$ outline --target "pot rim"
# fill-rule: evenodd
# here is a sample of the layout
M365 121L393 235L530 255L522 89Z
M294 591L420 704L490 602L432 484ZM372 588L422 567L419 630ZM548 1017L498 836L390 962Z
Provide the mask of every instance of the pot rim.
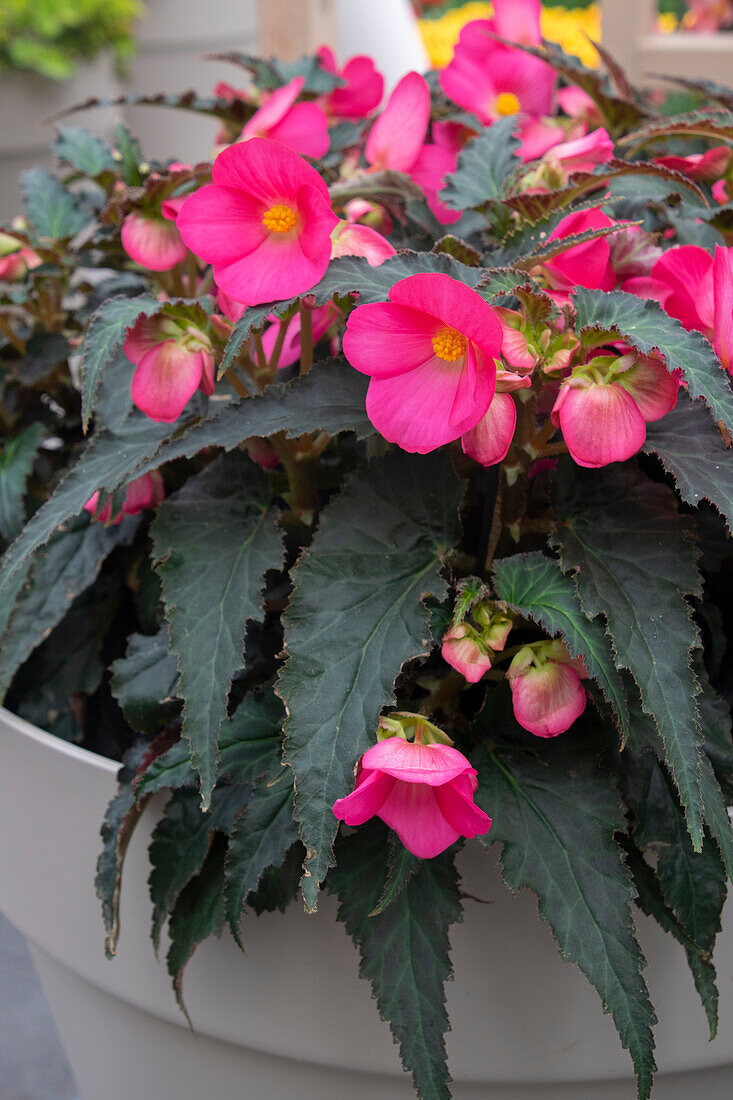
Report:
M0 706L0 714L5 722L19 733L52 750L75 759L81 764L111 773L116 774L121 766L120 762L108 758L67 741L43 730L31 723L21 718L13 712L4 707Z

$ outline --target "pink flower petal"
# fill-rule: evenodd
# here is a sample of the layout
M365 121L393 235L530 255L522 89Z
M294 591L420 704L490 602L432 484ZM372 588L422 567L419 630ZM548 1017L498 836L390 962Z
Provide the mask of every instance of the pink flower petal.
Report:
M729 372L733 372L733 253L728 249L716 245L713 264L714 310L714 347L723 365Z
M491 828L492 819L474 803L470 784L460 781L465 777L459 777L459 779L434 789L436 801L443 817L448 825L462 836L470 838L483 835Z
M176 420L201 381L202 363L200 354L192 353L171 340L166 340L144 355L134 373L131 386L132 402L152 419L159 422L171 423Z
M167 271L184 260L188 254L188 249L176 225L166 220L137 213L131 213L125 217L121 231L121 243L128 255L142 266L152 271Z
M365 158L372 167L408 171L416 160L422 146L430 115L430 92L426 80L416 72L411 72L401 79L391 94L383 111L370 131L365 148Z
M305 77L301 76L295 78L285 85L273 91L263 106L259 108L243 127L242 138L246 140L255 137L265 137L270 136L270 131L282 121L294 105L305 83Z
M460 836L459 831L448 824L437 801L435 789L419 784L407 784L397 780L377 815L396 832L405 847L419 858L426 859L435 857L455 842Z
M584 711L587 699L578 673L568 664L547 660L540 669L531 667L510 680L514 713L517 722L525 729L537 736L548 738L564 733Z
M389 303L369 303L354 310L348 318L343 340L344 354L353 367L362 373L381 378L391 377L410 371L434 358L432 338L442 326L440 320L418 309Z
M334 815L351 827L360 826L380 811L384 802L395 784L395 779L381 771L374 771L363 768L358 777L355 790L350 795L335 802L333 808Z
M270 129L269 134L270 139L277 141L303 155L315 158L321 158L329 151L330 139L328 131L328 120L324 112L316 103L305 102L294 105L281 121Z
M541 41L540 21L541 5L540 0L494 0L494 16L493 23L496 33L502 37L521 44L535 46L539 45Z
M667 370L666 366L656 357L646 357L629 370L617 376L617 382L631 394L641 414L646 422L652 422L662 418L675 407L680 383L678 378Z
M339 74L346 82L346 87L336 89L329 95L329 102L332 113L337 117L356 120L365 117L378 107L384 92L384 77L376 68L373 59L364 55L358 55L348 60Z
M234 144L223 150L215 160L212 174L213 184L242 191L261 202L265 209L274 204L295 202L299 189L305 185L313 187L322 194L324 202L330 206L330 198L327 185L318 172L295 152L275 142L260 138L254 138L246 142Z
M303 185L297 192L296 201L301 223L298 233L299 246L306 259L312 262L320 272L314 282L321 278L331 258L331 234L340 219L331 211L330 202L324 205L321 192L309 185Z
M516 425L517 415L515 403L510 393L496 393L487 411L475 427L463 435L461 441L463 452L486 467L501 462L506 456L512 441Z
M361 759L363 768L381 771L407 783L437 786L451 781L461 774L476 774L466 757L454 747L437 743L421 744L406 741L402 738L395 736L379 742L368 750Z
M631 394L615 382L608 385L591 385L586 388L564 385L553 410L553 422L559 425L572 458L578 465L589 468L598 468L613 462L624 461L639 451L646 438L646 423Z
M390 302L421 310L432 315L464 335L492 359L497 359L501 351L502 333L501 326L495 312L476 291L447 275L436 273L413 275L394 284L389 293Z
M391 256L396 254L396 250L384 236L369 226L353 223L342 223L342 227L333 232L331 258L347 255L365 256L370 266L378 266Z
M711 336L714 311L712 276L713 259L703 248L692 245L684 245L667 250L651 270L651 277L669 285L674 292L664 304L665 310L689 329L697 329Z
M419 154L410 171L411 178L423 189L430 209L441 224L452 224L461 217L461 212L453 210L440 201L438 194L445 182L446 176L455 171L457 158L439 144L425 144Z
M255 252L268 236L268 232L261 221L266 208L260 200L238 189L213 184L204 186L188 197L180 212L176 223L183 239L192 252L207 262L223 265L230 264Z

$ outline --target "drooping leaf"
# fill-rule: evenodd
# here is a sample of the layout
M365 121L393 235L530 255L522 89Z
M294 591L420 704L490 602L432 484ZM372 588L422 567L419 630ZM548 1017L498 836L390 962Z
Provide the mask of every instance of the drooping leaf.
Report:
M118 159L119 169L122 179L129 186L137 186L142 183L141 164L143 160L142 151L139 143L130 130L122 123L118 122L115 129L115 151Z
M517 120L514 115L495 122L476 137L470 139L459 155L456 170L447 176L439 197L450 208L462 211L473 208L480 208L490 200L504 196L505 182L519 163L520 140L516 135Z
M148 294L131 298L120 296L106 300L90 318L86 331L82 351L82 421L85 432L88 427L102 374L122 345L127 333L140 315L152 315L160 309L160 303Z
M291 769L281 769L269 782L263 781L256 785L247 805L237 818L229 835L228 851L225 863L225 910L230 929L236 941L242 946L239 927L246 899L256 890L266 868L281 866L286 854L298 839L298 827L293 818L293 777Z
M116 172L116 165L110 150L101 139L84 129L59 124L56 130L56 136L53 146L55 155L78 172L93 178L105 172Z
M498 597L508 603L521 614L534 620L546 629L551 636L561 633L569 648L573 657L584 656L590 674L598 683L607 701L611 704L624 740L628 730L628 708L622 680L614 664L609 639L599 618L589 620L583 612L571 578L562 573L558 563L539 552L519 554L494 563L495 588Z
M673 494L666 487L634 478L623 467L619 473L594 471L589 478L576 473L569 497L559 503L557 510L562 521L551 541L559 551L563 570L575 570L575 581L582 608L588 616L605 615L618 668L629 668L639 687L645 712L653 715L664 744L668 762L686 812L688 827L696 851L702 846L702 798L700 790L700 727L696 698L700 687L691 667L690 652L700 644L686 595L700 595L701 581L697 568L697 553L684 520L679 516Z
M53 240L71 238L86 226L90 219L89 214L79 202L78 198L69 191L53 176L41 168L31 168L21 174L21 188L25 213L36 237Z
M283 718L282 702L269 689L261 695L247 694L233 715L222 722L219 747L220 755L217 779L225 778L234 783L253 783L265 773L271 774L278 764L281 746L281 729ZM165 788L177 788L196 785L196 774L191 766L189 745L184 741L177 741L163 754L154 760L135 785L138 798Z
M503 843L501 862L504 879L512 891L527 887L537 894L540 916L550 924L562 957L576 963L599 993L605 1010L611 1013L624 1046L630 1051L637 1076L640 1099L647 1100L654 1070L652 1026L655 1020L642 973L644 959L635 937L630 911L632 892L630 879L612 835L625 825L622 807L607 776L598 775L593 751L580 752L576 741L570 751L558 741L537 746L535 753L506 749L500 755L482 746L473 758L478 774L477 802L494 820L483 844Z
M285 911L287 907L298 895L304 852L301 842L297 841L289 850L280 866L273 866L266 868L261 877L257 890L250 894L247 899L247 905L258 916L265 912Z
M288 658L276 689L287 706L286 759L295 772L296 814L308 854L303 885L307 908L316 909L318 888L332 862L331 847L338 827L331 806L352 789L355 762L373 741L381 708L393 701L393 683L404 661L424 653L429 637L429 611L423 600L428 595L443 599L447 588L440 576L441 562L457 536L456 517L461 488L445 455L438 452L420 458L399 452L376 461L356 475L346 490L325 509L314 541L293 571L294 593L284 618Z
M25 511L23 502L27 480L32 471L35 458L40 444L45 434L45 426L36 422L5 443L0 454L0 534L8 543L17 536L22 527L25 516Z
M191 1026L193 1026L185 1006L182 989L184 970L199 943L219 931L224 921L224 902L223 897L225 838L219 834L214 838L200 872L190 880L179 896L170 918L168 927L170 946L167 956L167 968L172 979L177 1002Z
M727 374L721 369L720 362L711 345L699 332L685 330L681 323L667 314L657 302L619 291L605 292L579 288L573 295L579 330L590 329L616 332L645 355L657 350L662 353L670 370L679 369L687 383L690 395L694 398L703 397L716 421L722 421L729 429L733 429L733 396Z
M621 143L630 146L635 150L650 142L664 138L705 138L717 141L726 141L733 142L733 111L721 110L698 110L654 120L621 138Z
M190 743L192 762L200 777L203 808L207 808L216 775L219 733L227 708L227 699L232 676L242 666L245 621L260 618L264 571L281 567L283 551L281 538L276 528L269 483L262 470L238 451L220 457L159 507L151 532L156 565L161 581L173 652L177 655L180 675L179 692L184 700L183 735Z
M151 936L157 951L166 918L170 915L181 892L187 884L201 869L216 831L228 835L236 816L246 803L250 788L243 785L219 785L213 793L209 812L202 812L197 792L189 789L176 790L168 801L153 831L149 852L151 871L148 882L153 909Z
M180 702L177 696L178 671L176 657L170 650L169 629L164 625L155 636L134 634L129 637L126 655L116 660L111 667L112 674L110 687L121 708L129 725L140 732L153 732L171 720L180 710Z
M37 553L33 562L30 579L18 598L2 639L0 658L0 698L4 695L15 673L20 666L66 614L74 598L92 584L106 558L118 545L130 545L138 525L137 518L126 517L119 525L108 526L92 521L85 515L69 525L48 546Z
M677 490L684 501L696 507L704 499L714 504L726 521L729 530L733 530L733 453L726 446L719 431L701 401L693 401L681 390L675 409L658 421L648 425L644 451L658 455L665 469L674 477Z
M357 946L361 955L360 976L370 981L382 1020L386 1020L399 1047L403 1065L412 1075L415 1088L422 1100L449 1100L450 1094L444 1037L449 1025L445 1007L445 982L452 977L448 934L451 926L462 919L457 876L450 851L430 860L418 860L418 868L384 911L373 916L386 883L390 848L382 823L374 823L361 828L342 846L338 866L329 874L328 887L339 899L338 917Z

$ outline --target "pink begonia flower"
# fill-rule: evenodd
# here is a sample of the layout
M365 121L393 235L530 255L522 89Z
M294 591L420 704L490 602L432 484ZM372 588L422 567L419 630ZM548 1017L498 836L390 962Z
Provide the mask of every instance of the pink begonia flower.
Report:
M344 213L349 224L364 224L384 235L390 234L394 228L392 219L384 207L362 199L352 199L344 206Z
M684 29L702 33L716 32L723 26L733 21L733 0L687 0L688 11L684 20Z
M571 118L582 121L589 127L597 127L603 124L603 116L601 110L592 98L583 90L577 86L573 85L558 90L557 95L558 104L563 112Z
M492 30L501 37L522 45L537 46L541 44L542 38L540 26L540 19L542 7L540 0L494 0L494 16L490 22Z
M0 232L0 282L13 282L23 279L27 271L39 266L42 262L41 258L29 247L23 245L21 241L11 235Z
M459 54L457 49L453 59L439 74L439 82L445 94L457 104L476 115L485 126L503 117L520 113L535 117L552 114L555 83L555 72L544 62L517 50L497 45L483 62L471 56Z
M713 272L713 258L704 248L692 245L683 245L666 250L651 270L651 278L669 286L672 292L663 304L666 312L677 319L688 329L698 329L712 341L714 322Z
M588 468L596 468L627 459L639 451L646 439L646 424L662 418L675 407L680 379L668 371L659 358L630 353L621 357L598 357L583 367L576 368L572 376L563 383L551 414L553 424L560 429L571 456L578 465Z
M161 313L151 317L141 316L129 331L123 345L123 353L136 366L131 385L132 402L154 421L169 423L176 420L195 391L200 388L206 395L214 391L214 355L210 339L194 325Z
M714 324L713 346L720 359L723 366L728 372L733 374L733 257L731 250L716 245L713 262Z
M202 187L186 199L176 222L187 245L196 255L213 264L215 283L235 300L256 304L298 296L311 289L325 273L331 254L331 232L339 220L331 210L329 191L320 174L297 154L276 142L257 138L225 148L213 164L213 183Z
M589 675L582 658L572 660L565 644L558 640L532 647L526 646L515 655L507 671L507 678L511 687L514 715L520 725L534 735L545 738L555 737L568 730L583 712L587 701L581 679Z
M424 143L430 115L430 89L424 78L415 72L409 72L396 86L370 132L365 147L365 159L372 169L389 169L406 173L424 190L428 205L438 220L447 225L459 219L460 213L449 209L438 198L438 192L443 185L446 175L455 170L457 157L442 146Z
M152 271L168 271L186 258L188 250L176 225L164 216L134 211L124 218L121 230L121 243L129 257L145 268Z
M286 331L286 336L277 363L278 370L294 364L301 356L301 332L302 318L299 310L292 318L284 320L271 316L272 323L262 332L262 342L265 353L269 359L273 352L275 344L281 328L284 324ZM332 325L342 317L342 313L332 301L325 305L312 310L312 338L315 345Z
M513 439L517 418L516 406L510 394L497 392L494 397L488 410L475 426L461 437L461 444L463 452L486 468L503 461L509 450Z
M110 525L120 525L124 515L134 516L147 508L154 508L164 500L165 490L162 475L156 470L131 481L126 487L124 500L118 513L112 519L112 500L110 496L101 509L97 510L101 492L96 491L83 507L95 521Z
M335 802L333 809L335 816L350 826L359 826L376 815L396 832L405 847L419 858L426 859L437 856L462 836L469 838L486 834L492 821L472 800L478 785L476 771L465 756L449 745L412 743L396 736L379 742L367 751L361 759L354 793Z
M243 127L240 140L245 142L255 138L267 138L276 141L298 153L319 159L329 151L328 118L318 105L312 102L295 103L305 83L305 77L300 76L263 97L263 104Z
M730 148L723 146L718 146L703 153L686 156L668 155L654 158L654 162L661 165L681 172L694 180L699 180L710 182L717 180L725 173L730 164L732 154Z
M387 239L369 226L347 221L339 221L332 233L332 245L331 254L332 258L349 255L362 256L367 259L370 266L378 266L395 253L395 249Z
M543 159L551 162L560 164L566 173L581 172L591 172L594 167L608 162L614 155L614 143L607 131L603 128L598 128L587 135L557 144L546 153Z
M366 117L380 105L384 91L384 76L377 70L372 58L365 55L358 55L350 58L339 71L334 53L328 46L324 45L317 52L317 57L325 70L338 76L345 81L345 86L337 88L323 98L324 107L331 116L351 120L357 120Z
M396 283L389 291L389 302L359 305L349 316L343 340L344 354L354 368L371 377L365 406L370 420L384 438L411 452L426 453L457 438L474 427L489 408L495 391L496 363L501 350L501 327L492 308L475 291L445 274L416 274Z
M625 280L641 277L650 277L653 266L663 253L657 242L657 236L636 225L628 225L607 238L610 251L610 263L618 280Z
M449 629L442 638L441 655L443 660L463 676L468 683L477 683L491 667L491 659L487 649L482 643L477 631L464 621Z
M563 252L538 266L535 271L544 277L548 285L552 290L567 294L577 285L592 289L611 290L616 284L616 278L610 263L610 249L606 238L597 238L580 244L570 246ZM616 224L598 208L568 214L550 234L548 241L565 239L592 230L609 227Z
M519 123L518 134L521 144L518 152L521 159L524 163L540 159L554 147L564 142L567 136L564 128L559 119L543 118L523 118Z

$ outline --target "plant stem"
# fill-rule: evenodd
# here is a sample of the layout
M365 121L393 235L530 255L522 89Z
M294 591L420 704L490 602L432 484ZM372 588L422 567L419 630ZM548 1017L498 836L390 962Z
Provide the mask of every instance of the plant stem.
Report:
M301 343L300 366L300 374L303 375L307 374L311 367L313 362L313 334L312 311L301 303L300 307L301 321Z

